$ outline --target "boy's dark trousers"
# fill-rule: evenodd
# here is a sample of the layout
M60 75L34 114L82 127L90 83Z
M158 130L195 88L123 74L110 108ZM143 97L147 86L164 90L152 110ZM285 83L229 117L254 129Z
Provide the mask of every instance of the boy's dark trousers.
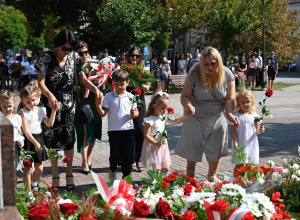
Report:
M110 171L114 173L117 169L117 164L121 165L122 175L123 173L123 178L127 176L131 173L132 158L132 154L134 135L134 129L130 129L132 130L111 131L108 132L110 147L110 156L109 160L110 164Z

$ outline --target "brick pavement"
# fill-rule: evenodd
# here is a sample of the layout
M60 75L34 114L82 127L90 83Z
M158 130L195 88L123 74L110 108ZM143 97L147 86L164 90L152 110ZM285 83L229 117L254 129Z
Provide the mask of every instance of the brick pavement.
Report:
M259 135L260 151L260 164L265 164L269 160L274 160L277 165L281 164L281 158L283 155L292 156L297 154L297 145L300 145L300 138L299 134L300 128L300 85L291 88L275 91L273 96L267 100L267 106L274 115L274 119L268 118L264 119L266 130L265 134ZM96 142L92 156L93 171L105 178L108 178L108 168L109 148L107 130L107 118L103 118L103 127L102 140ZM167 129L169 137L168 141L170 149L172 163L171 170L185 171L186 164L186 160L176 155L174 151L177 142L181 134L181 125L176 125L168 124ZM75 152L74 159L73 173L76 186L74 193L81 195L82 193L95 185L91 174L85 175L81 173L81 155ZM226 175L232 175L233 166L230 161L231 156L223 157L218 174L222 178ZM183 109L180 103L180 94L170 95L170 106L174 108L175 112L175 117L183 114ZM202 163L197 163L196 170L196 179L204 178L207 174L208 166L204 155ZM44 170L42 177L47 183L51 184L51 170L50 161L44 162ZM60 182L60 186L65 186L66 182L65 178L66 166L59 160ZM135 165L132 176L135 183L139 183L142 177L147 177L146 170L140 173L136 172ZM259 91L254 91L253 93L257 104L262 98L265 92ZM22 183L22 173L18 172L18 188ZM146 103L149 103L151 95L146 95ZM118 174L118 180L122 175L119 169ZM258 106L258 112L260 112L260 106ZM231 149L228 150L231 154Z

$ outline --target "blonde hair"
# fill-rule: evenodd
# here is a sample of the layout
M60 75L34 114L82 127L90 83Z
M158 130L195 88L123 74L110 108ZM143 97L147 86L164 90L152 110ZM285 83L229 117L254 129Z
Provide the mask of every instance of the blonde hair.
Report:
M37 81L35 80L34 79L31 83L27 84L25 87L20 90L20 94L19 95L21 99L22 102L25 98L29 97L36 96L40 98L41 94L41 92L39 88L35 82L33 82L33 81ZM18 111L22 108L24 107L23 101L22 103L21 101L18 107Z
M242 97L250 97L251 99L250 113L254 112L255 110L256 112L256 109L254 97L251 91L247 89L243 89L245 90L241 90L236 94L235 103L234 112L235 112L239 111L241 107L240 106L239 102Z
M38 80L34 80L30 81L27 85L31 87L34 87L38 92L40 97L41 95L41 91L38 84Z
M211 83L209 77L208 78L206 72L205 67L205 57L209 57L208 56L216 60L217 62L218 67L217 68L218 78L217 82L220 87L224 82L225 80L225 76L222 59L220 53L215 48L211 47L205 47L207 48L203 49L201 53L200 64L199 78L202 85L207 87L211 87Z
M154 107L155 106L159 105L159 103L165 100L169 100L169 97L165 94L163 93L162 95L158 93L155 93L151 98L151 100L148 106L148 109L146 113L146 117L148 117L153 114L155 110Z
M15 97L13 93L11 91L7 90L2 90L0 93L0 103L2 99L3 100L7 100L12 99L15 101Z

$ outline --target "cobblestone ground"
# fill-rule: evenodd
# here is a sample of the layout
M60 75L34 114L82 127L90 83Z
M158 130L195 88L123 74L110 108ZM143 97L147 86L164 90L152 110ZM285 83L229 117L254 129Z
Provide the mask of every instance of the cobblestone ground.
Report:
M267 100L268 109L274 114L274 119L268 118L264 120L266 132L259 136L260 150L260 164L266 164L268 160L273 160L277 165L281 165L281 157L285 155L292 156L297 154L297 146L300 145L300 137L299 133L300 129L300 85L286 89L274 91L274 95ZM107 118L103 118L103 129L102 140L96 142L92 156L92 170L99 175L108 179L109 153L109 147L107 131ZM170 170L185 171L186 164L186 160L176 155L174 151L177 142L181 135L181 125L174 125L168 124L167 129L169 136L168 142L170 149L172 164ZM92 187L95 187L94 181L91 174L86 175L81 173L81 154L75 153L74 158L73 173L76 186L74 193L80 195ZM231 156L223 157L218 174L223 179L225 175L232 175L233 166L231 162ZM183 114L183 109L180 103L180 94L170 94L170 107L174 108L175 112L174 117L179 116ZM197 163L196 170L196 179L204 178L207 174L208 166L204 155L203 162ZM41 178L50 184L52 175L51 166L49 161L44 163L44 171ZM139 183L142 177L147 177L146 169L142 172L138 172L134 164L132 175L134 183ZM66 169L66 165L59 161L60 181L60 186L66 186L66 181L65 175ZM253 91L255 98L257 104L264 96L264 91ZM22 183L22 173L18 172L18 188ZM149 103L151 95L146 95L146 103ZM121 179L122 173L118 169L118 179ZM231 146L231 140L229 136L229 146ZM257 105L259 114L261 108ZM289 80L293 82L299 78ZM230 147L229 153L232 152Z

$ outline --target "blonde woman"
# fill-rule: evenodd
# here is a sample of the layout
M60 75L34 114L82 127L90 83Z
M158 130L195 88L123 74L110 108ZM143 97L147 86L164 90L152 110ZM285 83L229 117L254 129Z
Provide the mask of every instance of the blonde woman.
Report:
M200 63L194 65L187 76L183 91L181 95L181 103L188 115L192 115L183 123L182 134L175 151L178 155L187 159L187 174L190 178L195 176L195 167L197 162L201 162L204 152L207 159L209 167L207 178L217 182L217 174L221 158L228 155L228 139L226 118L236 126L240 125L237 117L233 115L235 88L234 78L232 72L227 68L223 66L221 55L215 48L207 47L201 53Z

